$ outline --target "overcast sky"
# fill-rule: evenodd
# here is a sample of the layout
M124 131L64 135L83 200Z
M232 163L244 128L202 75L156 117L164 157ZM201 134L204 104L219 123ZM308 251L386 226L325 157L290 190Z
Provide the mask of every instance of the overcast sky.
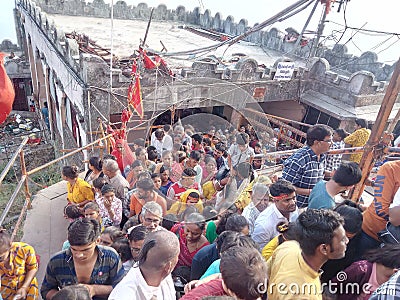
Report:
M224 19L229 15L233 16L237 23L243 18L247 19L250 26L263 21L290 5L296 2L295 0L212 0L166 0L162 1L156 0L139 1L135 0L125 0L130 5L136 5L141 2L145 2L151 7L164 3L169 8L175 8L179 5L184 5L188 11L197 6L204 10L210 8L212 16L219 11ZM398 13L400 6L400 0L352 0L348 3L346 13L347 25L352 27L377 30L391 32L400 33L400 25ZM391 64L399 58L400 52L400 36L393 36L381 34L368 34L348 29L340 42L347 44L350 53L358 55L366 51L375 51L378 55L380 61ZM2 8L0 12L0 41L7 37L16 43L13 15L14 0L2 0ZM304 24L311 10L312 4L307 10L281 23L273 25L282 30L288 27L292 27L300 31ZM344 26L327 23L325 28L324 35L339 38ZM344 25L343 10L337 14L337 3L326 19ZM308 28L315 31L322 12L322 5L319 6ZM335 43L333 39L325 43L330 46ZM105 0L105 2L111 3L111 0Z

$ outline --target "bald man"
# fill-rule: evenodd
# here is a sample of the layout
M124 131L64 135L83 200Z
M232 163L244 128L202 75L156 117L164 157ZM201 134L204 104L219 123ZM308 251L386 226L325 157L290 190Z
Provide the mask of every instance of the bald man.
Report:
M177 263L180 249L178 239L176 235L169 231L164 230L149 233L145 239L143 244L138 263L134 265L123 279L113 290L108 299L111 300L133 300L137 299L146 300L156 299L171 300L176 300L176 294L171 274Z

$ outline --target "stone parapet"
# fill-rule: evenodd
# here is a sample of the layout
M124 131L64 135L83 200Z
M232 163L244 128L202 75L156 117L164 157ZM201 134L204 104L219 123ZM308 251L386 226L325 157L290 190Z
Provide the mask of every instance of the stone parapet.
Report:
M209 29L224 33L228 36L234 36L242 34L247 31L250 27L246 19L241 19L237 24L232 16L228 16L224 19L221 13L217 12L214 16L208 8L203 14L198 7L188 12L184 6L179 6L175 9L170 9L162 4L154 9L153 19L161 21L176 21L189 24L196 25L205 29ZM348 53L345 45L337 44L332 49L325 47L318 48L317 56L325 58L333 68L347 72L350 74L359 71L365 70L373 73L377 81L388 81L394 69L394 65L389 65L378 62L377 55L373 52L365 52L358 57ZM111 14L111 7L102 0L95 0L92 2L86 2L83 0L66 0L62 1L54 0L36 0L41 9L50 14L60 14L65 15L109 18ZM244 40L258 44L266 48L284 53L291 53L296 57L305 58L309 57L313 40L309 41L297 49L293 49L295 44L294 39L289 38L290 32L286 34L281 32L277 28L272 28L268 31L259 31L248 36ZM114 18L123 19L137 19L148 20L151 10L146 3L141 3L136 6L127 5L126 1L117 1L114 5ZM40 12L37 17L40 19Z

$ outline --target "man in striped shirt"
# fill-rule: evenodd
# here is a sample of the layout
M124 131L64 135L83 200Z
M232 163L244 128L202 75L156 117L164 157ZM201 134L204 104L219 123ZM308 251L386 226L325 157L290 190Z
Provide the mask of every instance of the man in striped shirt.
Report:
M57 294L58 290L66 286L79 284L83 284L88 290L93 300L106 299L111 292L113 287L122 279L123 271L120 267L120 260L119 256L115 250L111 248L98 245L100 238L100 225L96 220L85 218L74 221L68 228L68 240L70 243L70 248L54 255L48 263L45 276L40 290L42 298L46 300L50 300Z
M326 153L330 148L332 141L332 129L326 125L316 124L307 131L307 145L299 150L283 162L284 167L282 175L282 178L292 183L296 187L297 203L298 208L306 208L308 205L308 197L315 184L324 178Z

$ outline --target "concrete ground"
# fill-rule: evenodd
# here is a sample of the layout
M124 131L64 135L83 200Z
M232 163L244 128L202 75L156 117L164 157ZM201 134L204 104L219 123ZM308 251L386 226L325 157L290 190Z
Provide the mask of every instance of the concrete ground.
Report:
M41 286L45 273L47 263L52 255L61 250L63 242L67 239L67 230L68 222L63 216L63 209L67 202L67 190L65 181L60 181L36 194L32 202L32 209L28 210L26 220L24 225L22 241L23 241L33 246L36 252L40 257L40 263L37 278Z

